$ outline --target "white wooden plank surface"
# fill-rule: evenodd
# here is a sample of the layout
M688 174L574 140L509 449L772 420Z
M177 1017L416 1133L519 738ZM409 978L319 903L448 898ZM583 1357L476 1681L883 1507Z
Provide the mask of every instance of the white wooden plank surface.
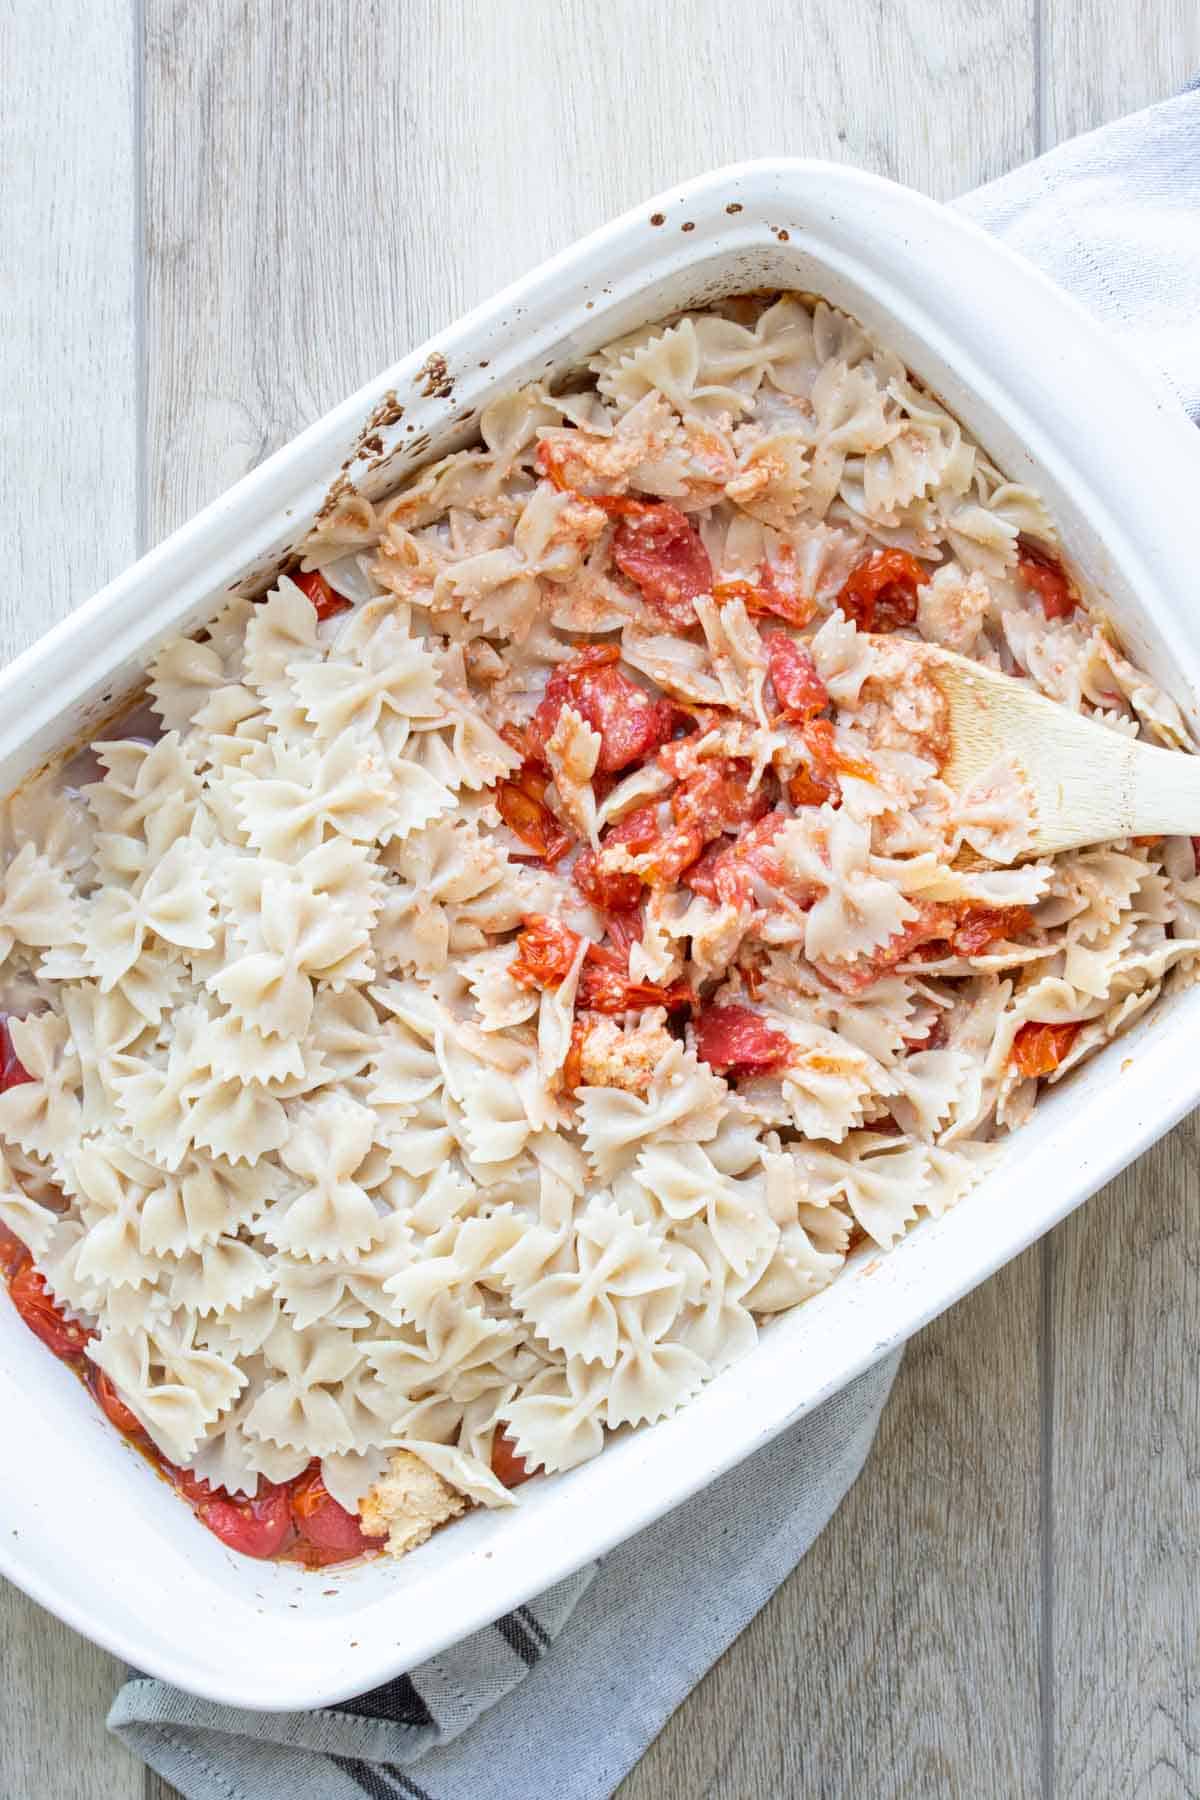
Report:
M4 496L35 579L2 591L0 628L10 649L124 562L136 533L139 490L150 537L167 530L396 352L618 208L713 163L779 150L847 158L945 196L1001 172L1045 143L1174 89L1200 66L1200 13L1190 0L911 0L885 9L868 0L617 1L411 0L401 8L330 8L315 0L146 1L144 59L124 0L94 0L87 14L63 0L0 0L4 66L20 69L0 123L10 180L1 203L17 276L3 361ZM1197 1144L1188 1127L1109 1195L927 1332L911 1350L868 1471L811 1556L677 1716L623 1790L625 1800L689 1793L730 1797L1200 1794L1193 1688L1197 1609L1188 1592L1188 1474L1197 1464L1194 1250ZM111 1665L7 1590L0 1594L6 1677L0 1696L0 1796L133 1799L141 1775L101 1740ZM145 243L145 485L138 487L138 231ZM56 492L71 495L75 517L46 551ZM31 458L24 423L34 412L57 426ZM142 217L132 127L144 110ZM70 346L71 384L58 382L58 344ZM146 1800L169 1792L148 1776Z
M86 9L0 0L0 65L6 71L0 121L0 239L3 243L4 330L0 343L0 514L6 522L5 571L0 586L0 655L10 656L131 560L137 551L138 397L136 330L134 49L131 0L90 0ZM113 1660L34 1607L15 1589L0 1583L0 1795L5 1800L136 1800L143 1792L143 1768L104 1732L104 1717L121 1669ZM19 1459L9 1445L2 1454L6 1481Z

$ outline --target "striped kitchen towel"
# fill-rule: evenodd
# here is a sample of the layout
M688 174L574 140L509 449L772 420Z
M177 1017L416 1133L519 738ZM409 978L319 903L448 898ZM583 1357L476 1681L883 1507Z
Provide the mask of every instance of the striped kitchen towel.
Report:
M111 1709L110 1728L191 1800L527 1800L604 1800L640 1756L668 1716L804 1555L863 1466L897 1365L898 1356L879 1365L701 1495L589 1568L417 1669L350 1703L298 1715L253 1714L202 1702L156 1681L132 1674ZM1095 310L1144 362L1149 380L1166 384L1200 422L1200 338L1193 321L1200 284L1200 94L1192 92L1073 142L964 199L963 210L1018 248Z

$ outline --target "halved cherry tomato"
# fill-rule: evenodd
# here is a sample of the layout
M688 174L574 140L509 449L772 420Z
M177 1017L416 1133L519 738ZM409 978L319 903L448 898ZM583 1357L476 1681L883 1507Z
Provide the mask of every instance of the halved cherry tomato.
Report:
M698 595L712 592L712 566L700 536L683 511L667 503L636 504L636 509L625 505L613 540L612 557L618 568L638 586L647 602L678 628L685 629L696 623L694 601Z
M1026 906L990 907L966 904L962 909L960 920L952 939L954 951L962 955L977 955L996 941L1017 936L1031 929L1033 924L1033 915Z
M536 1472L517 1451L515 1442L502 1426L498 1426L493 1437L491 1456L491 1470L503 1486L511 1489L530 1479Z
M642 884L638 875L628 872L607 872L600 866L599 853L589 848L578 857L572 869L572 879L582 895L599 909L625 912L636 907L642 895Z
M216 1498L228 1500L230 1497L224 1489L214 1489L209 1482L197 1476L192 1470L164 1462L163 1467L166 1474L184 1497L194 1505Z
M622 847L635 857L645 854L660 841L662 835L654 805L645 805L636 809L605 834L600 852L586 850L577 860L572 871L574 882L586 899L604 910L625 911L637 906L642 896L643 877L630 871L608 869L604 852L611 847Z
M597 770L610 775L645 757L671 739L679 716L678 709L668 701L654 699L619 669L620 651L616 644L589 645L554 671L527 730L535 754L544 755L544 745L553 733L563 706L569 703L601 737Z
M862 630L884 633L913 623L916 617L918 591L929 579L927 569L908 552L895 549L881 549L870 553L851 572L838 597L838 605Z
M14 1086L34 1081L34 1077L27 1071L15 1052L9 1027L9 1019L12 1015L0 1014L0 1092L6 1091Z
M751 825L732 843L707 856L683 874L683 882L705 897L741 907L751 905L756 877L790 892L790 897L803 903L805 896L787 889L786 877L771 849L773 841L788 820L783 812L773 810ZM817 897L815 892L809 897L809 903Z
M707 839L754 822L768 810L770 801L763 787L751 788L752 767L748 761L731 758L712 758L684 781L671 797L671 813L677 825L698 827Z
M789 778L786 785L789 798L794 806L814 805L819 806L828 802L840 807L841 799L840 788L834 784L826 782L809 770L801 769Z
M593 946L581 975L577 1004L581 1009L607 1013L661 1006L670 1011L677 1011L692 1004L695 998L693 991L682 980L667 986L633 980L629 975L622 953L608 947Z
M343 1559L360 1555L380 1540L366 1536L356 1515L347 1511L327 1491L319 1467L308 1470L294 1481L291 1488L291 1510L296 1529L307 1543L324 1552L335 1553Z
M516 939L516 956L508 969L515 981L524 986L545 989L558 988L569 972L582 940L580 934L560 922L546 915L528 915Z
M13 1278L23 1266L32 1260L31 1255L26 1245L4 1224L0 1222L0 1278L7 1282Z
M118 1430L128 1438L139 1438L146 1436L145 1430L138 1418L121 1398L115 1385L104 1371L91 1363L87 1375L87 1382L101 1409Z
M352 602L337 593L318 570L308 572L298 571L292 573L291 578L309 598L320 622L351 608Z
M816 615L816 607L813 600L788 583L786 577L765 559L759 566L756 581L734 580L714 584L713 597L720 604L740 598L751 616L768 616L780 618L801 629Z
M628 950L590 943L580 980L576 1003L581 1009L610 1012L660 1005L676 1010L692 1001L692 991L680 982L667 987L632 980L628 973ZM566 977L582 940L580 935L556 920L543 915L529 915L516 939L517 954L509 971L521 985L543 989L557 988Z
M641 941L644 931L644 920L640 909L634 907L629 909L620 909L609 911L605 921L607 934L612 946L627 959L633 943Z
M24 1323L57 1356L64 1360L73 1360L81 1356L86 1345L95 1334L82 1325L68 1319L48 1291L42 1274L30 1263L18 1270L9 1284L9 1291L14 1304Z
M1018 574L1024 585L1038 594L1045 618L1049 621L1067 618L1074 612L1078 603L1078 596L1060 561L1050 552L1022 537L1018 543Z
M1067 1056L1082 1025L1081 1021L1058 1024L1030 1021L1022 1025L1015 1034L1012 1050L1012 1059L1020 1073L1027 1077L1041 1077L1053 1073Z
M260 1476L258 1495L253 1499L235 1499L222 1490L214 1490L210 1497L200 1500L196 1507L196 1516L227 1547L250 1557L265 1559L275 1556L286 1546L294 1531L290 1492L286 1485L264 1482Z
M767 649L770 675L782 711L786 718L802 722L811 719L823 711L829 703L829 694L807 650L781 632L772 632L763 640Z
M530 847L538 858L551 867L567 852L573 840L544 802L549 780L533 761L526 761L514 777L498 783L495 790L497 808L503 820L520 840Z
M735 1004L704 1007L696 1020L696 1054L715 1070L732 1078L751 1073L764 1073L784 1065L792 1054L792 1044L786 1035L749 1008Z
M679 826L662 836L644 856L641 869L641 878L652 888L664 888L673 886L685 870L694 864L702 854L709 835L697 823Z

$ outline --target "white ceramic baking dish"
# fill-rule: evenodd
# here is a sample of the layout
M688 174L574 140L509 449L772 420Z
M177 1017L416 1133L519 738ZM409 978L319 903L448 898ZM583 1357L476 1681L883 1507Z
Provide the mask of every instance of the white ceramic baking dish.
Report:
M205 620L215 589L240 582L256 589L313 520L339 470L374 496L418 463L469 439L478 410L495 393L539 375L563 376L613 336L677 308L750 288L793 288L829 297L894 347L1012 476L1036 485L1060 524L1069 553L1117 621L1135 655L1195 718L1200 636L1192 611L1195 496L1200 490L1200 446L1184 416L1081 310L1035 271L950 211L870 175L813 162L772 161L727 168L650 202L570 249L403 360L315 425L55 629L0 675L0 788L6 789L113 709L158 641ZM889 1257L861 1255L829 1291L764 1330L759 1346L670 1422L614 1442L599 1459L566 1476L531 1484L512 1513L474 1513L405 1561L312 1576L231 1556L104 1422L75 1379L0 1304L0 1431L6 1473L0 1503L0 1569L61 1618L143 1669L221 1702L275 1710L330 1702L379 1683L517 1604L690 1496L922 1326L1085 1199L1200 1100L1200 988L1163 1006L1044 1100L989 1180L943 1221L922 1223Z

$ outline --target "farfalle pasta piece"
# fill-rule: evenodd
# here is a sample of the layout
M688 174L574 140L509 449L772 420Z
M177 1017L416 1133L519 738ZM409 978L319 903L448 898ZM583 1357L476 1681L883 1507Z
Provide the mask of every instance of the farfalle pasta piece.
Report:
M190 1156L173 1173L157 1169L157 1179L141 1203L139 1217L139 1246L157 1257L195 1251L254 1224L279 1187L278 1176L261 1161L254 1169L228 1163L219 1157Z
M268 1243L292 1256L323 1260L366 1250L382 1236L382 1222L370 1196L354 1178L374 1140L375 1120L371 1111L346 1097L330 1095L307 1103L295 1112L279 1156L288 1172L299 1179L294 1196L276 1201L259 1226Z
M666 1330L678 1309L680 1281L653 1235L616 1208L591 1201L575 1228L570 1264L562 1273L547 1273L513 1293L513 1305L551 1347L612 1368L618 1358L622 1333L617 1307L621 1300L636 1301L641 1309L649 1309Z
M314 1001L313 980L368 979L374 970L367 952L369 933L327 896L314 893L298 882L264 880L257 929L261 947L247 952L210 977L206 985L226 1005L233 1016L269 1036L300 1039L308 1032Z
M77 1139L81 1115L79 1058L71 1042L65 1021L51 1012L24 1019L11 1019L7 1026L16 1057L30 1079L0 1092L0 1137L37 1157L54 1157Z
M95 747L105 771L103 779L82 789L96 824L95 855L100 872L117 881L132 880L166 854L176 841L190 834L202 796L200 780L181 746L178 732L171 731L151 745L135 740L108 742Z
M726 1084L676 1042L658 1064L645 1095L607 1088L584 1088L579 1093L581 1131L585 1148L599 1179L607 1179L635 1159L642 1146L651 1141L704 1142L715 1134L728 1103Z
M79 902L74 889L62 869L31 842L24 843L0 876L0 963L7 959L15 944L57 950L80 941Z
M227 605L201 637L178 637L161 648L148 668L151 705L169 731L176 731L184 738L216 697L238 683L242 670L244 637L255 611L252 601L231 595Z
M406 623L389 600L374 600L350 614L322 660L303 660L287 671L295 692L319 742L333 742L346 735L377 746L383 755L400 754L413 719L434 719L443 711L436 659L420 640L410 637Z
M317 848L329 830L356 842L389 841L429 822L453 804L451 793L413 764L402 759L385 772L349 736L320 753L273 748L270 774L238 773L230 783L249 842L267 855L294 862Z
M823 1149L809 1145L795 1155L815 1191L829 1200L841 1199L865 1232L883 1249L889 1249L914 1219L922 1194L931 1182L929 1153L922 1147L901 1139L865 1131L852 1134L840 1149Z
M154 1443L173 1462L187 1465L203 1434L241 1390L247 1380L243 1372L225 1358L195 1346L195 1319L182 1314L178 1320L141 1330L106 1331L88 1346L87 1355L105 1372L142 1423Z
M49 1247L60 1219L60 1206L47 1204L30 1189L30 1185L14 1165L16 1158L0 1147L0 1223L19 1239L35 1258L40 1258ZM50 1187L46 1198L58 1198L57 1191Z
M374 1395L374 1384L363 1386L370 1378L362 1346L353 1333L322 1325L300 1331L289 1321L281 1320L262 1347L268 1368L261 1392L247 1413L243 1427L249 1436L308 1457L354 1450L363 1432L361 1409ZM387 1427L382 1416L373 1421L377 1436Z
M190 838L177 841L132 888L105 887L88 905L84 934L86 960L104 992L110 992L138 963L148 942L156 938L179 949L204 950L213 946L212 901L198 848Z
M737 1275L743 1275L774 1247L779 1234L767 1208L765 1178L755 1172L740 1180L717 1169L703 1147L697 1144L649 1145L638 1155L636 1179L672 1222L703 1216L723 1261Z

